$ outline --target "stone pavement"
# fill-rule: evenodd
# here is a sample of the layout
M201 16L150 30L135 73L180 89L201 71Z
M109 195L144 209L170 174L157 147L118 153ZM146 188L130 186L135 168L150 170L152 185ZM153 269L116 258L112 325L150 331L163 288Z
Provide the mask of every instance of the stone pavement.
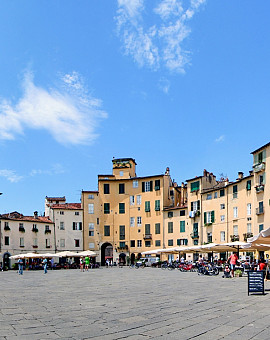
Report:
M20 276L14 271L0 272L0 339L38 340L45 339L98 339L102 340L121 339L202 339L212 340L221 339L247 339L262 340L270 338L270 282L266 282L266 295L247 295L247 278L222 279L221 275L215 277L199 276L195 273L183 273L176 270L171 271L154 268L132 269L126 268L104 268L82 272L74 270L49 271L46 275L41 271L29 271Z

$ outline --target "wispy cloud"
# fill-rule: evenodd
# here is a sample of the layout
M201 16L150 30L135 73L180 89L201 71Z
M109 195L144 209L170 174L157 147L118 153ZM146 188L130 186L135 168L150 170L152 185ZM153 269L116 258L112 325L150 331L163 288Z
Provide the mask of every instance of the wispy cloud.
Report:
M169 80L163 77L159 80L159 81L158 85L161 90L166 94L168 94L170 88L170 84Z
M23 179L23 176L21 176L17 175L15 171L13 170L4 169L0 170L0 177L4 177L5 178L9 181L13 183L17 183L18 182L22 179Z
M39 129L47 130L57 142L64 144L85 144L90 143L97 138L96 128L100 120L107 117L107 113L101 109L102 101L92 97L88 92L79 74L75 72L61 76L59 88L54 88L46 89L35 85L33 79L33 74L29 72L25 74L23 85L23 96L14 104L5 99L0 100L0 139L15 139L18 134L23 134L26 128Z
M31 170L30 175L30 176L43 175L56 175L65 173L65 170L61 164L55 164L49 169L35 169Z
M160 0L156 6L152 8L152 14L158 16L155 21L157 24L146 27L144 17L147 14L144 0L118 0L118 7L116 19L117 25L117 31L122 40L124 48L125 54L132 56L135 61L141 66L147 66L155 70L163 66L172 71L181 73L185 72L186 65L190 63L190 52L183 47L183 41L189 36L191 30L186 23L192 18L206 0Z
M225 136L223 135L220 136L216 139L215 140L216 143L219 143L224 141L225 140Z

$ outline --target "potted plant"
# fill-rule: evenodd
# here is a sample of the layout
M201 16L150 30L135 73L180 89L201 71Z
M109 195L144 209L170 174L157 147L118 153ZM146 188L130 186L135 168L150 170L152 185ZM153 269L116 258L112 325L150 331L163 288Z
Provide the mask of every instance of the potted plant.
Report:
M242 271L240 269L237 269L237 271L236 269L234 273L235 277L242 277Z

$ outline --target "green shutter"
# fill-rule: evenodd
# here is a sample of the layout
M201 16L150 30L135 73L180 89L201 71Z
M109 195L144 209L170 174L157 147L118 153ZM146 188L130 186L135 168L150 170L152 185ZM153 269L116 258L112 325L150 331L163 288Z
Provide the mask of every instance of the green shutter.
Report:
M155 211L160 211L160 200L156 200L155 203Z
M197 203L197 210L200 210L200 200L198 200Z
M214 223L215 219L215 212L213 211L211 211L211 223Z
M204 224L208 223L207 222L207 219L206 212L204 212Z
M145 201L145 212L150 212L150 201Z
M188 245L188 239L185 239L185 245Z
M142 192L145 192L145 182L142 182Z
M185 221L180 221L180 232L185 232Z
M193 202L191 202L191 211L193 211Z

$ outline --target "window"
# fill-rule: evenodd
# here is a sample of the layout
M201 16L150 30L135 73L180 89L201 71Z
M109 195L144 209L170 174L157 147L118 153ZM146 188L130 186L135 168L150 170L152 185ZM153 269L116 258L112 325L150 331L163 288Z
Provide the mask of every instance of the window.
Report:
M60 215L64 215L64 211L60 211Z
M208 243L212 243L212 232L208 232L210 233L207 233L207 241Z
M137 219L137 226L141 226L142 222L142 220L140 216L138 216Z
M248 203L247 206L247 215L250 216L251 214L251 203Z
M82 230L82 222L73 222L73 230Z
M50 239L46 239L45 242L46 248L50 248Z
M110 236L110 225L104 225L104 236Z
M60 230L64 230L65 229L64 222L60 222Z
M94 231L89 231L89 236L92 237L94 236Z
M156 223L155 226L155 234L160 234L160 223Z
M220 189L220 197L226 196L225 195L225 190L224 189Z
M79 212L77 211L75 211L75 215L78 216L79 216Z
M180 210L180 216L185 216L185 210Z
M173 246L173 239L169 239L168 242L168 246Z
M259 226L259 231L260 233L263 229L264 231L264 226L265 225L261 224Z
M145 201L145 212L150 212L150 201Z
M88 227L89 225L89 231L92 230L94 230L94 223L89 223Z
M151 241L145 241L145 247L151 247Z
M161 241L160 240L156 240L155 242L155 246L158 247L160 247L161 243Z
M106 183L103 185L104 189L104 194L110 194L110 185L107 183Z
M237 185L234 185L233 188L233 198L237 198L238 196L238 189Z
M104 203L104 214L110 214L110 203Z
M191 211L196 211L200 210L200 201L198 200L199 201L195 201L191 202Z
M135 217L130 217L130 227L134 227L135 225Z
M153 183L152 181L148 181L146 182L142 182L142 192L148 192L153 191Z
M119 203L119 214L125 214L125 203Z
M220 210L225 209L225 204L220 204L220 209L222 209Z
M65 247L65 239L60 239L60 247Z
M145 224L145 235L150 235L151 234L150 229L150 224Z
M97 218L97 225L99 225L99 218Z
M247 191L251 190L251 180L248 180L246 184L246 189Z
M233 216L234 218L238 218L238 207L233 207Z
M168 222L168 233L173 233L173 222Z
M125 184L124 183L120 183L119 186L119 194L124 194L125 192Z
M183 245L188 245L188 239L177 239L177 244L178 246Z
M23 223L19 223L19 228L24 228L24 227Z
M35 238L33 240L33 246L37 247L38 245L38 240L39 239Z
M208 212L204 212L204 224L207 224L214 223L215 219L215 213L214 211L210 211Z
M135 240L131 240L130 243L130 247L135 247Z
M123 171L120 171L119 174L122 178L123 175Z
M155 211L160 211L160 200L155 200Z
M89 245L89 249L94 249L95 247L94 243L92 242L90 242Z
M142 241L141 240L137 240L137 247L141 247L142 245Z
M185 232L185 221L180 221L180 232Z
M258 212L259 214L264 213L264 210L263 201L260 201L259 203L259 207Z
M135 203L135 196L130 196L130 205L134 205Z
M214 194L214 195L215 200L218 196L218 193L216 191Z
M212 198L212 194L207 194L206 200L211 200Z
M78 239L73 240L75 241L75 247L80 247L80 240Z
M88 197L88 199L94 199L94 195L93 194L89 194Z
M234 225L233 228L233 234L234 236L238 236L238 225Z
M137 205L141 205L141 195L137 195L136 197Z
M120 225L119 228L119 239L121 240L125 240L125 225Z
M5 228L9 228L9 222L5 222Z
M252 233L252 224L251 223L247 223L247 233Z
M24 237L20 237L20 247L24 247Z
M88 206L88 213L90 214L94 214L94 204L93 203L89 203Z
M161 190L160 189L160 180L155 180L155 191Z
M191 192L192 192L196 191L200 189L200 182L198 181L191 183Z
M221 215L220 218L221 222L224 222L225 220L225 215Z
M221 242L225 242L225 231L221 231L220 234L220 240Z
M138 188L138 180L133 180L133 188Z
M172 218L173 216L173 212L168 212L168 218Z
M193 235L194 237L198 237L198 223L194 223L193 226Z

